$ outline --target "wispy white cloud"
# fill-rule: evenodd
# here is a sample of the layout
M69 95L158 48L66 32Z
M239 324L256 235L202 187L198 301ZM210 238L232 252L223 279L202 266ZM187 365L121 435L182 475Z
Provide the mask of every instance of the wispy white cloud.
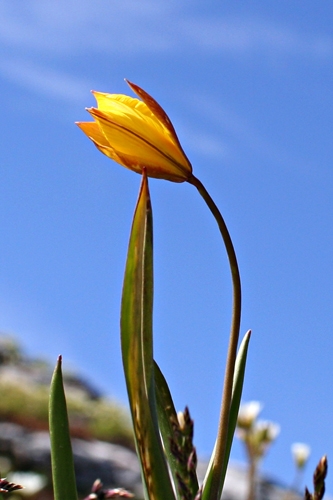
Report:
M305 55L316 58L329 57L333 55L333 38L323 35L306 35L280 25L262 20L250 18L246 19L238 18L234 19L232 18L224 19L191 19L182 21L182 30L187 39L203 51L221 51L246 54L253 53L261 53L266 52L294 56Z
M218 133L210 133L202 129L195 129L189 123L187 127L179 127L178 131L181 138L181 141L187 152L192 154L194 153L207 158L217 159L216 158L225 160L232 156L232 152L229 145L222 137L218 137Z
M40 53L52 51L54 54L69 55L82 52L99 52L125 54L145 50L150 52L164 50L168 48L172 39L166 31L167 21L171 16L172 2L168 5L154 2L150 0L143 0L139 3L134 0L125 0L121 2L89 1L60 0L56 2L40 2L36 0L32 0L22 7L20 2L14 1L0 4L0 38L4 44L13 49L17 48L33 50Z
M34 0L22 5L18 0L0 3L0 38L7 47L34 50L38 52L50 51L69 56L74 53L89 52L127 54L181 51L189 48L206 52L235 53L249 54L267 52L294 56L305 55L317 58L333 56L333 38L320 34L305 34L279 24L262 19L234 17L223 18L193 17L184 2L147 0L127 0L108 2L100 0L91 1L59 0L55 2L42 2Z
M191 125L182 131L182 136L192 151L225 161L237 162L240 158L239 150L246 151L263 161L262 165L269 163L280 168L298 168L304 171L314 171L318 166L306 158L300 156L299 151L293 151L278 143L268 134L247 117L238 113L211 95L202 95L199 101L189 94L183 96L182 103L188 107L192 116L196 116L195 123L205 122L205 128L198 130L193 134L187 131L191 131ZM213 133L206 132L213 129Z
M200 102L192 98L192 100L188 94L187 99L187 103L198 117L204 118L215 131L217 126L220 131L222 136L232 138L232 142L236 143L240 143L252 150L264 154L272 154L272 145L265 140L253 124L243 117L238 114L234 111L215 99L208 96L201 96Z
M87 90L89 86L87 82L83 80L58 71L48 69L43 66L21 60L7 59L9 60L2 59L0 62L0 74L7 79L15 83L42 94L52 97L73 102L74 101L82 102L82 100L87 99Z
M90 1L60 0L55 2L32 0L23 4L18 0L0 3L0 42L3 48L0 63L0 72L3 77L25 87L57 98L81 100L90 85L75 75L67 63L75 58L93 56L98 60L112 56L123 57L134 57L145 61L150 54L172 55L201 53L219 59L227 53L241 61L240 54L244 57L268 54L271 61L277 55L287 58L303 56L318 60L328 59L333 57L333 38L318 34L308 35L272 22L250 18L222 18L194 17L186 6L185 0L171 0L167 2L158 0L127 0L108 2L101 0Z

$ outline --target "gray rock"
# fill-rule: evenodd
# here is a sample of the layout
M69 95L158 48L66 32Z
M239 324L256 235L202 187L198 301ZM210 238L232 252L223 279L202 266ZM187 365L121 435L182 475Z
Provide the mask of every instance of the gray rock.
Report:
M96 440L88 441L80 439L72 439L72 445L78 489L82 493L88 493L96 478L100 478L106 488L123 487L141 496L142 492L140 469L136 454L132 451L122 446ZM11 423L0 423L0 454L8 456L12 463L13 469L23 471L30 470L42 473L51 479L50 441L48 432L44 431L32 432L19 425Z
M81 497L88 494L93 483L97 478L101 479L105 488L121 487L133 492L137 498L142 498L142 490L140 468L136 454L132 451L122 446L96 440L72 439L72 445L78 489ZM10 458L14 471L34 471L45 475L51 485L50 439L47 431L31 431L18 424L2 422L0 426L0 455L4 455ZM227 473L222 500L246 500L247 494L247 472L245 467L238 464L231 463ZM302 500L301 496L295 494L291 497L284 486L266 477L261 477L258 485L257 500ZM203 480L208 463L201 461L198 466L199 481Z

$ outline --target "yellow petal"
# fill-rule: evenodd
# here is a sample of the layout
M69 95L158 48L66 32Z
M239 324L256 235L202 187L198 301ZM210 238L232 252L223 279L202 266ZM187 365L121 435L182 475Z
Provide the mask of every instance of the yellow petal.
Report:
M152 96L151 96L141 88L135 84L127 80L125 80L130 87L142 100L147 107L153 114L165 127L173 138L174 141L181 149L183 151L181 146L177 135L171 121L166 113L163 109ZM186 158L185 152L183 153Z
M95 97L100 111L111 114L114 121L142 136L148 141L158 146L163 151L174 158L179 164L185 164L188 170L192 172L191 165L184 152L181 146L173 126L167 115L155 100L139 87L129 82L128 83L132 88L145 102L128 96L117 94L109 94L92 91Z
M111 159L118 163L123 164L122 160L110 146L107 140L101 130L97 122L76 122L80 129L93 141L95 145L100 151ZM142 170L137 170L139 174Z
M109 113L105 114L93 108L89 110L109 143L118 156L125 160L124 166L132 168L137 172L142 172L142 167L146 167L148 176L153 177L162 178L179 182L186 180L188 176L188 172L184 169L183 165L178 163L173 157L162 151L142 135L135 132L124 127L117 122L111 121Z
M101 131L100 128L96 122L76 122L76 123L83 132L94 142L99 144L100 145L109 146L109 144L105 137Z
M121 94L111 94L92 91L93 94L97 102L98 108L99 110L107 112L114 112L114 103L118 102L124 105L124 108L129 108L142 114L147 116L147 117L155 119L154 115L151 111L145 104L145 103L135 98Z
M112 120L117 122L124 127L141 135L151 142L156 144L160 143L161 148L168 149L173 148L176 155L180 153L178 146L174 141L168 130L156 117L142 101L127 96L110 94L102 94L94 92L97 102L99 111L109 115Z

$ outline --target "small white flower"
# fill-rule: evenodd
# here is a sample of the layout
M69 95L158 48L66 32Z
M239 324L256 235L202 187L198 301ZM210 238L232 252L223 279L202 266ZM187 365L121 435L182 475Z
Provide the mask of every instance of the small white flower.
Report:
M306 444L302 443L295 443L291 445L291 450L294 461L297 467L297 468L302 469L305 465L308 460L309 457L311 452L311 448Z
M241 405L238 416L237 424L239 428L243 428L247 429L251 427L254 423L261 411L263 406L260 402L256 401L251 401Z
M262 435L262 441L268 444L272 442L276 439L280 432L280 426L274 422L261 420L257 422L256 429L258 433Z

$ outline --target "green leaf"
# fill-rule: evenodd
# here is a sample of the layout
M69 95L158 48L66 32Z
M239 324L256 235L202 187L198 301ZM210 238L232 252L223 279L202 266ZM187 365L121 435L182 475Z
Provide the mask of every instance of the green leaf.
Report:
M245 335L239 348L236 361L233 383L233 390L230 408L227 442L225 461L221 473L220 491L219 492L218 499L221 496L228 464L232 443L237 421L243 386L247 355L249 342L252 331L248 331ZM202 500L217 500L210 497L210 490L212 471L214 460L215 447L214 448L206 474L203 484Z
M138 455L140 460L146 497L151 500L170 500L175 498L159 432L156 408L153 357L152 321L153 309L153 256L152 213L147 178L144 172L133 221L128 250L123 289L121 313L121 338L123 363Z
M156 394L157 412L159 426L164 448L171 471L175 481L177 480L175 475L178 463L175 457L171 452L170 441L174 431L174 427L178 421L178 419L170 391L164 376L156 362L154 362L155 390Z
M61 356L59 356L53 375L51 383L49 403L49 421L51 448L51 456L54 496L55 500L77 500L77 493L73 459L68 419L67 408L64 390L61 366L62 360Z
M154 367L156 399L157 407L158 421L163 444L167 459L175 484L178 483L177 475L183 479L183 483L188 485L193 498L198 491L199 487L197 477L195 471L192 471L192 474L186 474L184 478L184 471L182 466L172 450L172 441L177 442L180 433L178 419L170 391L164 375L155 361ZM182 500L183 496L177 487L177 498Z

